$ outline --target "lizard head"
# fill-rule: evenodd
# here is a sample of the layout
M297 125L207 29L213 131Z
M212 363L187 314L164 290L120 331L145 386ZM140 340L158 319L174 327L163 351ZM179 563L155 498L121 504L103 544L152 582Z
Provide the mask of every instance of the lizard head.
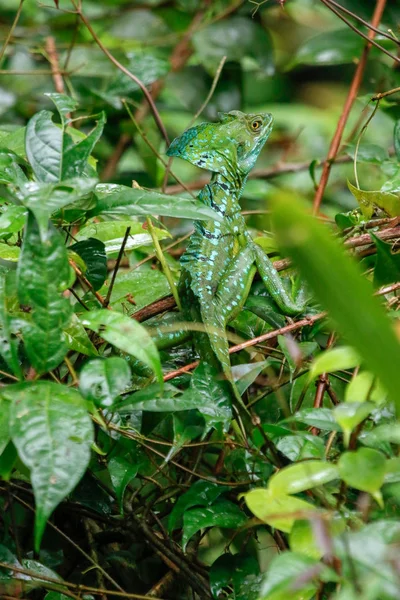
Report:
M215 123L203 123L187 130L173 141L167 151L167 156L177 156L186 160L197 166L226 176L236 178L238 170L243 177L248 174L254 165L262 148L269 136L272 129L273 119L269 113L247 114L237 111L231 111L230 113L219 113L220 121Z

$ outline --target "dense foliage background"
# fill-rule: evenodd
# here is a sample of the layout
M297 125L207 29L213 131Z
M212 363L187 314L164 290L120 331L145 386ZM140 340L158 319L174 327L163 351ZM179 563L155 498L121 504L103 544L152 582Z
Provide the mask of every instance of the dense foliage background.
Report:
M3 599L126 598L258 600L382 600L399 598L400 410L398 315L400 212L400 2L379 0L179 0L49 0L48 5L32 0L1 0L0 15L0 594ZM306 311L294 319L283 315L257 280L248 303L229 331L235 380L254 418L247 428L232 413L230 388L204 364L197 365L192 342L180 343L180 333L158 320L175 310L180 258L195 220L215 215L194 197L210 175L184 162L166 158L167 143L193 123L216 119L219 111L272 112L274 131L246 185L242 205L250 232L273 259L287 285L305 286L310 299ZM175 335L173 347L157 348L153 338L161 332Z

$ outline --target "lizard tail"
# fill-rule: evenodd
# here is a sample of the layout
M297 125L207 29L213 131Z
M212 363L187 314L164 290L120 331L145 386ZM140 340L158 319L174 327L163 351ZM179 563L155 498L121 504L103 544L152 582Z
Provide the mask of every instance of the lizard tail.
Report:
M225 331L225 324L222 318L220 318L208 307L207 313L202 310L202 319L205 326L212 350L226 379L229 381L233 394L235 403L239 411L246 420L250 419L250 414L244 403L233 378L230 361L229 352L229 346ZM209 357L205 357L205 361L209 362Z

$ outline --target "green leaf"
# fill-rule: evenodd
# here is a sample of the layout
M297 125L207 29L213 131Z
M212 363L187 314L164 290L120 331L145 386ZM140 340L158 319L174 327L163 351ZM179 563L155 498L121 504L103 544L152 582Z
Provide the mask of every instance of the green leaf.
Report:
M133 356L144 363L153 370L161 385L163 384L163 377L159 354L156 346L145 328L136 321L114 311L98 309L88 312L84 314L81 320L83 325L99 334L104 339L112 345Z
M0 259L4 261L10 261L3 263L7 267L11 265L8 263L15 263L19 260L20 254L20 248L17 246L10 246L5 243L0 243Z
M32 320L24 321L23 332L26 351L33 367L40 373L44 373L58 366L63 359L68 349L62 331L69 322L72 310L69 301L60 294L68 285L70 273L66 250L62 238L53 225L49 224L48 230L40 235L39 226L31 213L28 219L21 256L18 266L17 277L18 293L20 302L31 306L32 310L31 314Z
M377 164L381 164L389 159L388 151L376 144L367 143L363 143L358 147L357 156L357 162L365 162ZM354 159L356 156L357 144L348 144L346 147L347 154Z
M372 233L370 235L374 242L377 250L376 258L376 262L374 270L374 286L379 287L391 283L396 282L400 280L400 254L393 254L391 250L392 245L385 242L380 239Z
M27 211L23 206L8 205L4 207L4 209L0 215L0 240L9 237L11 233L16 233L21 230L24 225L26 221Z
M203 219L213 219L218 221L222 221L222 216L202 202L198 200L163 194L138 188L130 188L126 186L113 184L99 184L96 188L95 193L97 200L97 204L95 208L88 213L88 217L96 216L102 214L133 216L138 215L144 216L151 215L156 215L196 220Z
M70 323L63 330L63 334L70 350L89 356L98 356L98 351L90 339L85 329L79 320L77 315L73 314Z
M369 369L373 371L387 390L391 401L395 404L397 413L400 414L400 389L398 385L398 364L400 364L400 346L390 322L378 298L373 296L371 285L362 275L358 266L330 236L327 229L315 219L308 215L299 200L279 193L274 202L275 223L279 239L299 268L302 275L313 290L316 297L328 311L337 328L360 355Z
M104 243L94 238L90 238L86 240L81 241L69 246L69 250L76 252L83 260L87 268L85 275L96 291L100 289L104 283L107 277L107 260Z
M315 36L308 40L301 46L290 64L291 68L298 65L333 65L351 63L359 59L361 53L364 45L364 41L347 28L322 33Z
M248 388L255 380L263 370L271 364L269 360L252 363L236 365L231 368L233 377L240 395L243 395Z
M235 595L235 598L244 599L240 590L242 584L246 582L248 576L258 576L260 571L257 559L253 556L240 554L233 555L229 553L224 553L212 565L210 571L210 587L214 598L218 600L224 589L232 582ZM254 596L249 596L249 600L254 600Z
M345 370L353 368L360 364L361 360L359 355L352 347L346 346L326 350L320 354L313 362L310 368L309 378L313 379L321 374L326 372L328 373L340 370Z
M140 463L135 464L131 463L125 458L121 456L116 456L108 459L108 470L113 487L116 493L122 514L123 506L123 499L126 488L132 479L136 477Z
M374 382L374 378L373 374L367 371L362 371L352 378L350 382L346 387L345 392L345 402L364 402L369 398L372 388Z
M186 510L183 516L183 527L182 544L184 551L188 542L193 535L202 529L212 527L230 528L235 529L244 525L247 521L247 517L237 505L225 499L219 499L211 506Z
M105 114L101 112L96 126L87 136L76 144L69 134L66 125L65 115L73 104L67 102L68 99L62 99L60 93L52 97L60 108L62 120L61 125L57 125L52 121L53 116L51 112L44 110L34 115L28 123L26 130L26 153L35 175L39 182L53 183L76 177L81 177L84 173L89 157L94 146L100 137L105 123Z
M80 480L87 467L90 457L90 449L93 439L93 427L83 399L76 390L48 381L39 381L12 385L1 391L2 395L12 403L10 418L10 433L22 462L31 470L31 480L36 500L35 531L35 549L38 551L46 523L54 509L72 490Z
M74 99L64 94L56 92L46 93L44 95L51 99L55 105L57 109L61 119L63 125L67 124L70 120L67 113L71 113L78 107L78 102Z
M348 185L349 189L357 201L360 207L362 213L366 219L370 219L377 208L383 210L387 215L392 217L396 216L400 216L400 195L387 191L367 191L358 189L348 181Z
M179 525L183 516L188 509L197 506L202 506L204 507L211 506L225 490L225 487L203 480L197 480L190 488L190 489L179 497L169 516L168 525L169 533L181 526Z
M161 298L170 294L170 288L165 275L158 270L151 269L147 271L138 270L130 271L124 273L118 272L110 299L113 309L131 315L143 307ZM101 294L106 295L109 287L105 284L100 291ZM134 298L135 306L128 301Z
M346 452L342 454L338 462L340 477L350 486L356 489L375 495L380 489L383 484L386 470L386 460L384 455L379 451L369 448L361 448L354 452Z
M9 184L20 185L26 182L27 179L23 171L19 165L20 159L15 153L10 150L0 149L0 184ZM0 146L2 145L0 140Z
M394 129L394 146L396 154L397 159L400 161L400 119L398 119L395 124Z
M11 438L10 435L9 426L10 403L5 397L0 396L0 455L2 455Z
M326 408L315 408L310 409L304 409L297 412L295 416L295 420L310 426L315 427L322 430L333 431L340 431L340 426L337 424L333 410Z
M269 566L268 571L261 587L260 594L257 600L300 600L309 600L315 596L317 587L313 580L317 575L320 575L323 570L329 573L329 569L314 559L288 551L273 558ZM334 578L334 573L331 572Z
M305 501L293 496L282 494L276 497L270 489L265 489L259 488L242 495L243 496L249 509L257 518L271 526L288 533L290 532L295 521L299 519L304 519L316 512L318 509L311 504Z
M353 430L365 419L366 419L375 407L371 402L353 402L349 403L344 403L340 404L334 408L333 413L336 420L343 430L345 447L347 447L350 441L350 437Z
M84 365L80 373L80 391L85 398L94 402L96 406L103 408L110 408L119 397L120 394L130 385L131 375L130 369L127 363L123 358L114 356L103 359L95 359L88 362Z
M0 354L13 373L20 379L22 379L22 371L18 357L18 346L17 341L13 336L11 332L11 320L9 314L9 305L14 294L10 287L15 286L15 279L11 281L12 273L7 273L4 277L0 276L0 324L1 328L0 333Z
M226 19L220 20L198 30L193 37L196 54L203 65L214 74L222 58L226 56L229 61L242 62L244 57L249 57L253 59L262 73L270 77L274 72L274 65L272 43L267 31L257 23L245 17L235 16Z
M172 386L165 386L163 393L157 385L149 386L125 398L122 407L117 408L121 414L122 408L124 413L141 410L152 412L175 412L198 409L209 427L213 427L219 423L228 423L232 417L229 384L219 378L217 371L205 363L201 363L193 373L190 387L181 394L177 394L178 390Z
M283 494L295 494L329 482L340 477L336 466L325 461L311 460L290 465L282 469L272 476L268 483L268 488L273 496L279 496Z

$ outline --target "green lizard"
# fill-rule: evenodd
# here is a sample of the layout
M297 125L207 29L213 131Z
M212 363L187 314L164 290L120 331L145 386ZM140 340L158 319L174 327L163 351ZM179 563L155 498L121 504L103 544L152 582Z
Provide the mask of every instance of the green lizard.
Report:
M259 272L265 286L283 313L291 316L304 311L305 304L291 299L271 261L261 247L254 243L248 231L240 208L239 201L247 178L272 130L273 119L270 114L245 114L239 111L220 114L220 121L216 123L203 123L189 129L173 141L168 150L167 155L182 158L197 166L212 172L211 182L200 191L199 199L222 215L222 221L197 221L186 252L181 258L182 272L178 287L183 307L183 317L187 320L203 323L207 334L196 335L196 346L201 358L212 364L219 363L226 378L233 384L226 331L226 327L241 311L248 296L255 273ZM233 385L236 397L238 391Z

